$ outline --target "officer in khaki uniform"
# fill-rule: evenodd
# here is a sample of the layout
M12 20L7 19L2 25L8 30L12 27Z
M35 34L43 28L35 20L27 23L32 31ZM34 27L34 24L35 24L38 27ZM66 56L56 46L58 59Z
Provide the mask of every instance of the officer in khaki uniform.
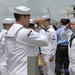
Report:
M0 75L8 75L8 72L6 66L7 66L5 57L6 53L5 46L6 48L5 40L5 36L7 32L7 31L12 25L15 21L14 19L10 18L5 18L2 22L3 24L3 28L5 28L1 30L0 35Z
M7 46L8 44L7 49L7 66L9 73L9 75L28 75L27 64L27 58L28 56L34 54L32 53L36 53L34 51L35 47L43 46L47 46L48 44L48 40L46 36L42 34L40 34L36 32L32 29L27 29L29 25L30 15L30 8L28 8L24 6L17 6L19 7L14 7L14 13L13 11L14 15L15 19L16 19L16 23L12 25L12 26L9 30L6 36L7 42Z

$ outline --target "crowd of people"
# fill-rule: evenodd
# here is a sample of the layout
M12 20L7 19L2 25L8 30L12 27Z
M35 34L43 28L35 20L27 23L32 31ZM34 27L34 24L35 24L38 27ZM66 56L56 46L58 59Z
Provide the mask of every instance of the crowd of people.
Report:
M43 67L43 71L44 75L62 75L62 72L64 72L64 75L75 75L75 60L74 56L75 48L75 18L71 19L62 18L60 21L60 27L58 29L54 26L52 25L50 21L51 21L50 17L47 15L42 16L41 18L37 18L36 20L30 19L30 11L31 9L27 7L23 6L18 6L13 8L14 9L13 13L14 19L12 18L6 18L2 21L3 25L3 28L0 33L0 75L28 75L27 58L30 55L34 54L38 54L39 52L39 48L41 49L41 53L44 61L46 65L44 66Z

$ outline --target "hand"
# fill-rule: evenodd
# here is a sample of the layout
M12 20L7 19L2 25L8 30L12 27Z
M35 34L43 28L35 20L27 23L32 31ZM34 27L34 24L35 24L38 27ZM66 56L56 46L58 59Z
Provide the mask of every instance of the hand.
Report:
M50 62L54 60L54 57L50 57L49 60Z
M71 23L69 23L66 25L66 29L70 28Z

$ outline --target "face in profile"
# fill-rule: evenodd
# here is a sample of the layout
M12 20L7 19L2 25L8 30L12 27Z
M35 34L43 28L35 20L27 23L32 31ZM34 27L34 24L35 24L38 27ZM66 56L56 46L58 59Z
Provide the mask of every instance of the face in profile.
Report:
M43 20L43 26L46 27L47 23L47 21L45 20Z
M71 22L71 27L72 31L74 31L75 33L75 22Z
M30 20L30 16L28 15L26 16L24 16L23 22L25 27L28 27L29 25Z

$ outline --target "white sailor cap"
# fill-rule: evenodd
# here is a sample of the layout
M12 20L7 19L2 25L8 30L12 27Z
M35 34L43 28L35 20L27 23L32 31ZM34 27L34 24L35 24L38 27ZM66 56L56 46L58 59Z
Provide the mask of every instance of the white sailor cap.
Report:
M15 23L15 19L13 18L6 18L1 22L4 24L10 24Z
M73 18L69 20L71 21L69 22L75 22L75 18Z
M33 24L34 24L34 20L32 19L30 19L30 23Z
M14 13L26 15L26 14L30 14L30 8L28 8L24 6L17 6L19 7L14 7Z
M47 15L44 15L42 18L42 20L50 19L51 18Z

